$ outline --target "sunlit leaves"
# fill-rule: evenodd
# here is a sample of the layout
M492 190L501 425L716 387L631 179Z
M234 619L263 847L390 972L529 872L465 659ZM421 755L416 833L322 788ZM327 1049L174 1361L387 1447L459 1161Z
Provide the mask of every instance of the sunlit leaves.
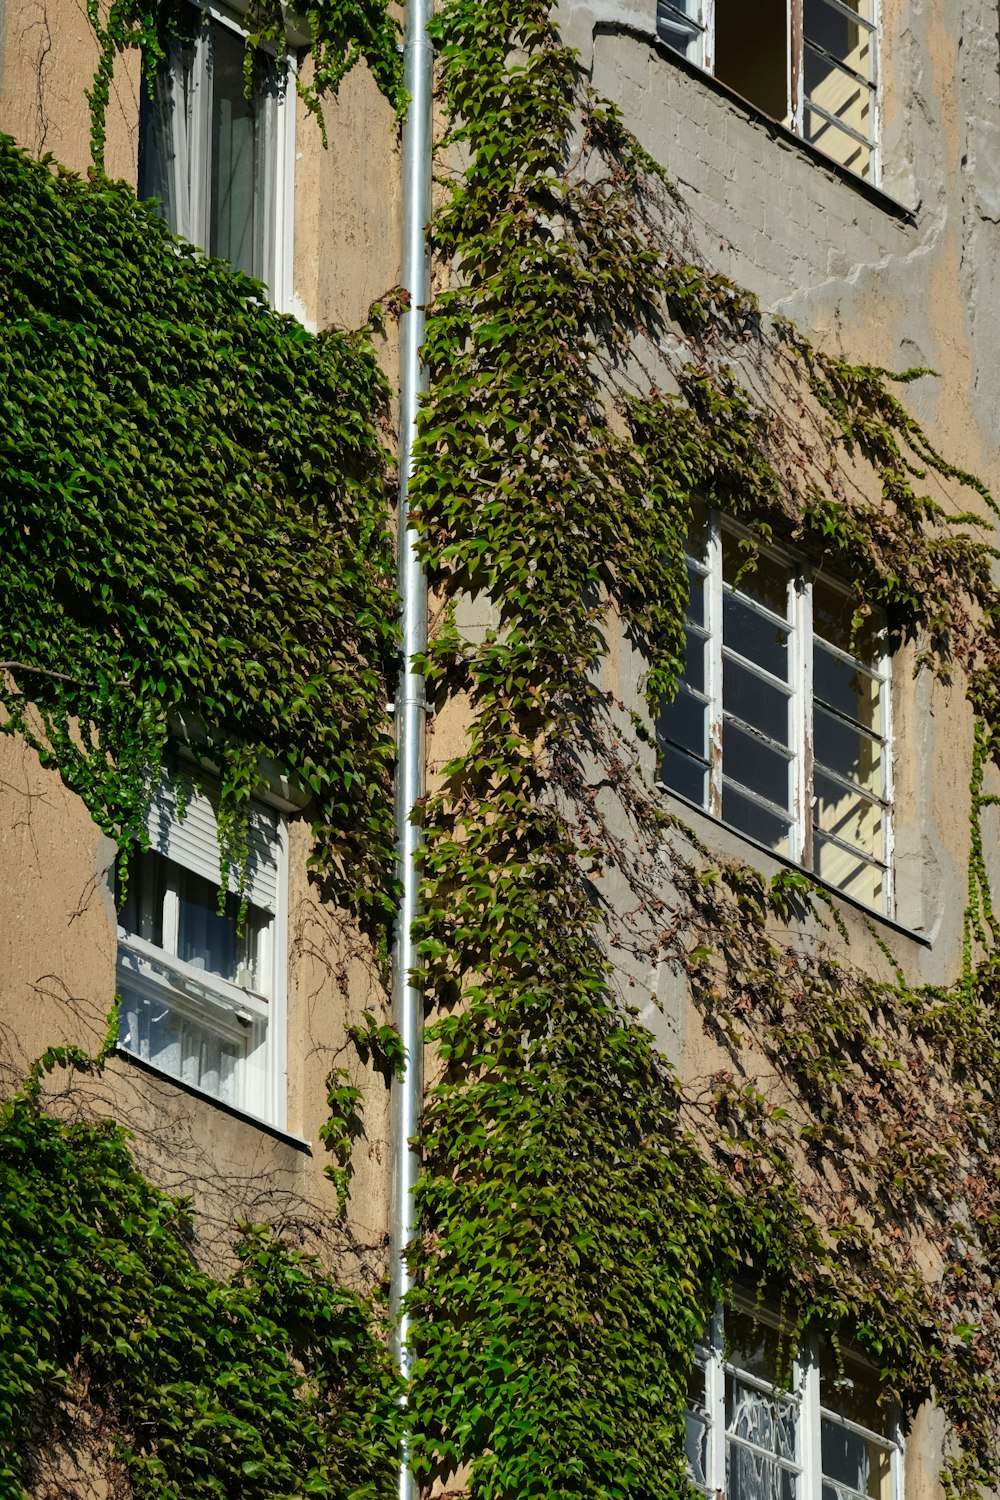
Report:
M160 220L122 185L91 187L31 163L5 139L0 147L1 238L0 462L2 466L3 659L15 662L2 693L13 726L28 734L114 837L137 830L150 779L179 720L222 768L224 792L236 804L252 790L247 768L266 755L314 797L318 860L347 899L383 900L389 883L391 737L384 712L386 674L394 649L394 605L380 423L386 383L365 341L331 333L313 339L294 320L271 313L259 287L171 238Z
M63 1427L71 1433L72 1415L104 1410L104 1440L90 1461L127 1475L136 1500L272 1500L272 1496L321 1495L333 1500L393 1495L397 1419L393 1385L384 1348L373 1328L371 1309L355 1294L335 1286L314 1261L288 1247L263 1227L242 1226L233 1275L219 1280L198 1269L191 1255L192 1217L188 1203L157 1192L136 1170L122 1130L110 1122L68 1123L43 1112L29 1089L0 1110L0 1228L6 1247L0 1283L0 1489L12 1498L26 1492L36 1446L51 1443L60 1423L52 1418L63 1402Z

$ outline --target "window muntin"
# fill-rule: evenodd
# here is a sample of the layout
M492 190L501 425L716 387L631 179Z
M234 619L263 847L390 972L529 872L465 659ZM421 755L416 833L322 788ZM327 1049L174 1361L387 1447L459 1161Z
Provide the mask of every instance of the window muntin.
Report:
M656 31L663 41L859 176L877 183L879 171L878 150L877 0L760 0L750 7L745 0L657 0Z
M218 1099L280 1125L284 1122L283 942L286 841L283 819L266 807L252 803L244 922L239 922L240 898L231 886L219 911L220 877L217 824L213 802L196 790L180 801L176 784L166 779L153 799L146 825L152 848L129 853L118 927L119 1046L163 1072Z
M143 93L140 115L139 196L156 198L172 230L266 284L277 307L287 303L291 121L291 95L285 85L288 62L258 50L253 57L253 96L246 96L244 76L244 34L235 22L214 6L203 7L185 7L187 34L172 43L157 72L152 99Z
M657 724L661 782L758 843L814 871L822 879L875 910L890 911L890 786L888 666L874 616L857 623L851 596L834 583L766 550L751 560L737 531L710 519L693 532L686 564L691 592L686 621L686 661L675 699L663 709Z
M240 901L234 891L227 892L223 912L219 912L219 886L156 852L136 850L128 862L127 894L121 912L122 927L194 968L266 997L272 988L272 976L268 973L265 952L271 917L265 910L248 903L242 927L238 920Z
M703 1343L696 1347L689 1380L685 1424L685 1448L689 1478L709 1498L723 1492L729 1500L902 1500L902 1448L893 1411L883 1400L875 1371L850 1351L835 1352L826 1339L814 1340L787 1371L782 1367L779 1320L767 1309L738 1306L717 1311Z

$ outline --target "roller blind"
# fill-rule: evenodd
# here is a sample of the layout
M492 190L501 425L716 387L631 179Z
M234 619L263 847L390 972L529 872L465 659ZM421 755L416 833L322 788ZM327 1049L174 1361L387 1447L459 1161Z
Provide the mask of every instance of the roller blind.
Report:
M147 819L147 828L152 849L217 886L221 883L216 804L200 791L190 788L190 795L181 798L185 817L179 818L177 789L172 779L165 775L152 800ZM246 883L246 897L252 904L274 914L277 908L280 845L277 814L260 804L250 803L249 854ZM232 870L229 876L229 888L235 892L238 883Z

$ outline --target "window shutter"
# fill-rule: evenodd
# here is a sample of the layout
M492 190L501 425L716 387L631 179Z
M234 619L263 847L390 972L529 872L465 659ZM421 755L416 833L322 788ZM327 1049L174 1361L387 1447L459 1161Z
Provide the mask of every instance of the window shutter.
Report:
M175 783L166 775L153 797L147 817L147 826L151 847L158 853L218 886L220 882L220 868L217 815L213 802L200 791L191 787L182 820L179 816ZM273 914L277 908L279 838L277 814L255 802L250 808L249 853L245 894L250 903ZM237 890L236 873L230 871L229 890Z

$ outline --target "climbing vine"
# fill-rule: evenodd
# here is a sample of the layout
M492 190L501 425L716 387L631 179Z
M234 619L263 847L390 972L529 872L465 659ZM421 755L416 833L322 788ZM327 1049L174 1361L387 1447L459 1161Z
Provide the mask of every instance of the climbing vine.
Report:
M781 1289L792 1343L820 1325L860 1345L908 1414L932 1391L952 1425L948 1484L963 1494L998 1480L997 1281L1000 1275L995 922L982 839L998 733L991 496L935 449L898 394L911 378L829 357L692 254L683 203L561 43L544 0L445 0L435 24L447 119L434 251L455 274L432 308L424 354L431 371L412 493L441 612L424 667L439 719L465 735L427 804L421 942L441 1073L424 1118L423 1238L414 1251L420 1353L409 1398L410 1450L418 1472L484 1496L685 1496L683 1408L694 1340L737 1276ZM260 304L254 285L179 247L125 189L52 174L3 146L4 457L7 461L3 703L8 717L119 839L135 832L172 726L187 724L222 770L230 807L245 801L264 753L313 792L317 865L341 899L388 908L390 746L380 708L393 643L379 422L384 386L364 336L313 339ZM797 870L772 879L711 853L652 792L649 732L601 679L609 642L624 638L644 664L651 710L674 690L684 646L685 544L698 503L738 519L753 546L777 538L829 563L864 608L884 610L896 645L912 637L922 669L964 684L975 718L965 962L953 989L912 987L878 938L879 969L851 963L835 901ZM394 1449L384 1370L359 1306L259 1229L247 1232L232 1283L211 1282L182 1259L187 1214L138 1178L114 1126L68 1126L41 1111L34 1080L8 1106L0 1143L16 1211L52 1182L80 1206L23 1256L30 1314L1 1327L15 1358L1 1399L13 1431L36 1434L81 1361L97 1403L116 1408L121 1458L140 1494L383 1493ZM699 1081L677 1079L617 990L622 950L674 973L690 995L718 1066ZM394 29L380 3L312 6L315 102L363 55L397 110L402 102ZM91 101L98 168L114 57L139 45L151 70L170 36L171 7L118 0L93 16L102 52ZM139 1340L200 1333L191 1387L133 1356L124 1317L149 1279L165 1289ZM121 1257L127 1271L120 1306L68 1334L60 1311L70 1273L88 1287ZM326 1139L339 1198L348 1194L358 1090L334 1071ZM389 1074L399 1062L394 1036L372 1022L353 1039ZM283 39L278 8L261 4L250 16L256 42ZM489 628L464 629L470 600L488 603ZM45 1246L73 1241L46 1283ZM150 1260L129 1236L157 1221ZM121 305L136 328L129 350L118 336ZM178 1432L196 1408L206 1439ZM289 1469L298 1419L310 1436Z
M246 859L246 806L269 760L310 800L315 873L331 896L381 927L392 904L391 736L384 709L395 646L393 563L387 528L385 406L388 389L366 331L312 335L268 308L257 285L177 241L125 185L78 178L27 159L7 137L0 138L2 543L0 727L27 740L122 846L144 833L145 812L162 767L183 755L188 780L208 761L219 772L223 867ZM96 1065L74 1049L54 1049L0 1114L0 1219L12 1246L0 1282L0 1489L13 1497L52 1477L42 1455L78 1452L122 1491L140 1496L387 1495L393 1488L396 1426L393 1383L377 1312L269 1229L234 1225L235 1271L222 1279L198 1268L192 1210L149 1185L133 1162L124 1132L111 1122L72 1122L42 1107L42 1076L56 1067L91 1073ZM111 9L91 102L101 132L119 7Z
M738 1276L779 1291L792 1342L820 1325L861 1346L908 1413L933 1390L956 1438L945 1478L960 1493L996 1481L999 1431L995 1327L998 1035L993 1015L992 913L980 832L973 835L965 974L954 990L911 989L881 943L875 973L851 964L837 905L804 874L789 870L771 880L708 851L651 791L649 734L601 682L608 641L623 635L646 665L646 697L654 714L674 688L684 643L685 547L696 503L718 508L748 528L746 555L775 538L828 562L865 610L884 611L895 643L914 638L924 670L963 680L978 721L972 796L974 827L989 798L982 781L995 746L996 663L991 496L936 450L897 394L913 378L828 356L691 255L684 206L610 106L594 97L541 0L446 0L435 21L449 131L441 160L459 155L434 226L437 252L460 272L433 304L425 352L432 372L414 487L425 554L444 610L425 665L440 720L454 714L466 737L428 804L422 944L442 1075L425 1108L424 1239L414 1254L421 1352L411 1397L416 1465L425 1478L455 1476L477 1497L687 1494L682 1421L693 1346L714 1304ZM689 991L718 1065L702 1080L676 1079L619 993L616 959L626 950L650 972L665 965ZM462 620L476 598L488 599L492 625L463 633ZM931 497L930 475L941 493L967 491L966 508Z
M221 770L224 811L246 807L262 756L277 762L312 799L317 867L348 902L381 910L390 901L392 828L388 791L393 749L383 709L395 640L393 566L386 530L382 426L385 383L365 334L309 336L296 321L270 312L252 283L174 241L160 220L123 185L90 186L29 161L7 140L0 143L2 313L5 330L0 366L2 532L5 576L0 616L4 656L0 695L7 729L19 731L82 797L106 831L123 843L138 835L160 763L180 731ZM128 308L128 339L121 338L123 308Z
M264 1227L241 1226L235 1270L228 1279L214 1279L193 1263L191 1206L152 1187L135 1167L124 1131L110 1121L68 1123L43 1110L42 1081L52 1071L91 1072L102 1064L74 1049L56 1048L45 1055L21 1090L0 1111L0 1219L7 1246L0 1300L0 1339L5 1361L0 1390L0 1490L6 1495L22 1495L38 1476L39 1451L69 1437L71 1450L90 1454L112 1484L126 1480L135 1497L269 1500L276 1495L371 1496L392 1494L397 1421L392 1371L363 1299L333 1284L315 1261L290 1248Z
M314 0L294 8L297 21L305 27L308 43L304 49L312 63L311 75L295 74L295 88L318 123L326 144L324 101L336 95L345 76L364 58L378 87L400 117L405 107L398 23L386 0ZM87 0L87 14L99 43L99 60L88 96L91 118L90 143L94 169L103 173L108 105L116 60L123 53L132 49L140 53L145 88L152 89L158 64L166 57L171 41L183 35L186 20L191 14L190 0ZM250 0L247 15L247 63L249 87L252 50L263 45L283 54L287 35L286 9L279 0Z

